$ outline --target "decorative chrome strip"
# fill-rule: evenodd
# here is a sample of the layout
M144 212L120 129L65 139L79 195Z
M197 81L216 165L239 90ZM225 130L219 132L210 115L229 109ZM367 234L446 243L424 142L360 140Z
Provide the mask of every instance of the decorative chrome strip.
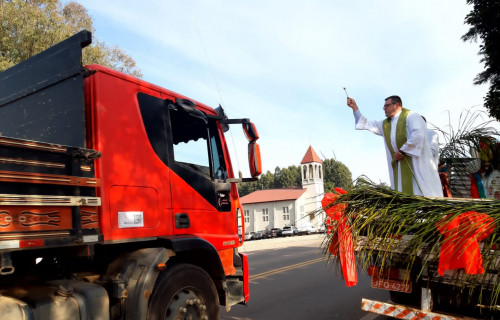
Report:
M90 172L91 170L91 166L81 165L80 168L81 171Z
M91 242L98 242L99 240L98 235L84 235L83 237L83 241L84 243Z
M18 240L9 240L1 241L0 239L0 250L5 249L15 249L20 248L20 241Z
M0 173L0 178L9 179L34 180L32 181L46 181L64 183L71 183L71 179L69 178L53 178L46 175L44 176L37 176L10 174L4 174Z
M0 138L0 144L11 146L20 147L26 147L34 149L45 150L56 152L64 153L67 152L67 148L65 147L60 146L41 143L31 142L23 140L12 139L4 138Z
M42 238L53 237L68 236L71 234L67 231L63 231L57 232L58 231L53 231L51 232L39 232L33 233L29 232L23 233L10 233L0 234L0 240L19 239L21 240L31 238Z
M45 183L81 186L83 185L96 186L100 183L99 179L92 178L80 177L57 175L44 174L28 173L18 172L4 171L0 171L0 180L3 180L15 182Z
M9 205L20 206L24 205L33 206L101 206L101 197L89 197L67 196L57 196L35 195L22 195L0 194L0 205Z
M27 160L20 159L6 158L0 157L0 162L10 163L14 164L29 165L46 167L61 168L65 168L65 164L55 163L45 162L41 161Z

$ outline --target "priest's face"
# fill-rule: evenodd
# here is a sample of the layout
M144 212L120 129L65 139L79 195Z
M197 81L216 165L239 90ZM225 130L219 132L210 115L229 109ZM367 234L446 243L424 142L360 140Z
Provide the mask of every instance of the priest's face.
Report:
M385 102L384 107L383 107L386 117L391 118L396 115L396 114L401 108L401 106L399 104L393 103L392 99L386 99Z

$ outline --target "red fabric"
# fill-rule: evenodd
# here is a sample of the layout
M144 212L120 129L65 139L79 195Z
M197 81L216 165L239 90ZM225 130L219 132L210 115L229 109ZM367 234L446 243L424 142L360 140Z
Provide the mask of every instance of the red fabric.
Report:
M470 179L471 180L470 187L471 197L474 198L480 198L479 192L477 186L477 182L473 174L471 174Z
M439 172L439 175L441 182L443 193L443 197L452 197L449 180L447 174L444 172Z
M347 287L355 286L358 281L354 253L352 235L347 219L344 213L345 205L339 204L334 204L340 194L346 194L347 192L340 188L335 188L335 191L339 194L327 193L325 194L321 202L324 209L327 215L326 221L327 231L329 234L334 231L332 219L337 221L337 232L332 235L332 239L329 248L329 252L340 257L340 260L345 281Z
M484 273L484 268L482 264L482 258L479 245L479 242L484 239L492 233L494 229L494 219L487 215L472 211L461 213L449 221L449 215L436 225L438 230L445 238L441 246L438 269L438 273L443 277L445 270L450 270L463 268L467 274L479 274Z

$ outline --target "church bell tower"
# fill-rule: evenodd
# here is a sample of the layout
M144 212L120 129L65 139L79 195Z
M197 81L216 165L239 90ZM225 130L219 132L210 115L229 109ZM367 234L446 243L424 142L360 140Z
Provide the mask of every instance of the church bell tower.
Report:
M302 188L306 189L306 201L305 212L312 212L318 209L321 209L321 200L324 194L323 166L322 165L323 161L319 157L311 146L309 146L300 164L302 181Z

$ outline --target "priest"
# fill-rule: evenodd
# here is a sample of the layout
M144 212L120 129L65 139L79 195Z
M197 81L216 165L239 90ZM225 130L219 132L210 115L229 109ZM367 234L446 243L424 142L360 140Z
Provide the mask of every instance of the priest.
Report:
M404 108L401 98L397 96L391 96L385 99L384 108L386 119L379 121L367 120L361 113L354 99L347 97L347 105L353 110L356 130L368 130L384 138L391 183L393 189L409 194L434 197L442 197L443 195L437 167L434 161L427 136L427 126L422 116L417 113Z

